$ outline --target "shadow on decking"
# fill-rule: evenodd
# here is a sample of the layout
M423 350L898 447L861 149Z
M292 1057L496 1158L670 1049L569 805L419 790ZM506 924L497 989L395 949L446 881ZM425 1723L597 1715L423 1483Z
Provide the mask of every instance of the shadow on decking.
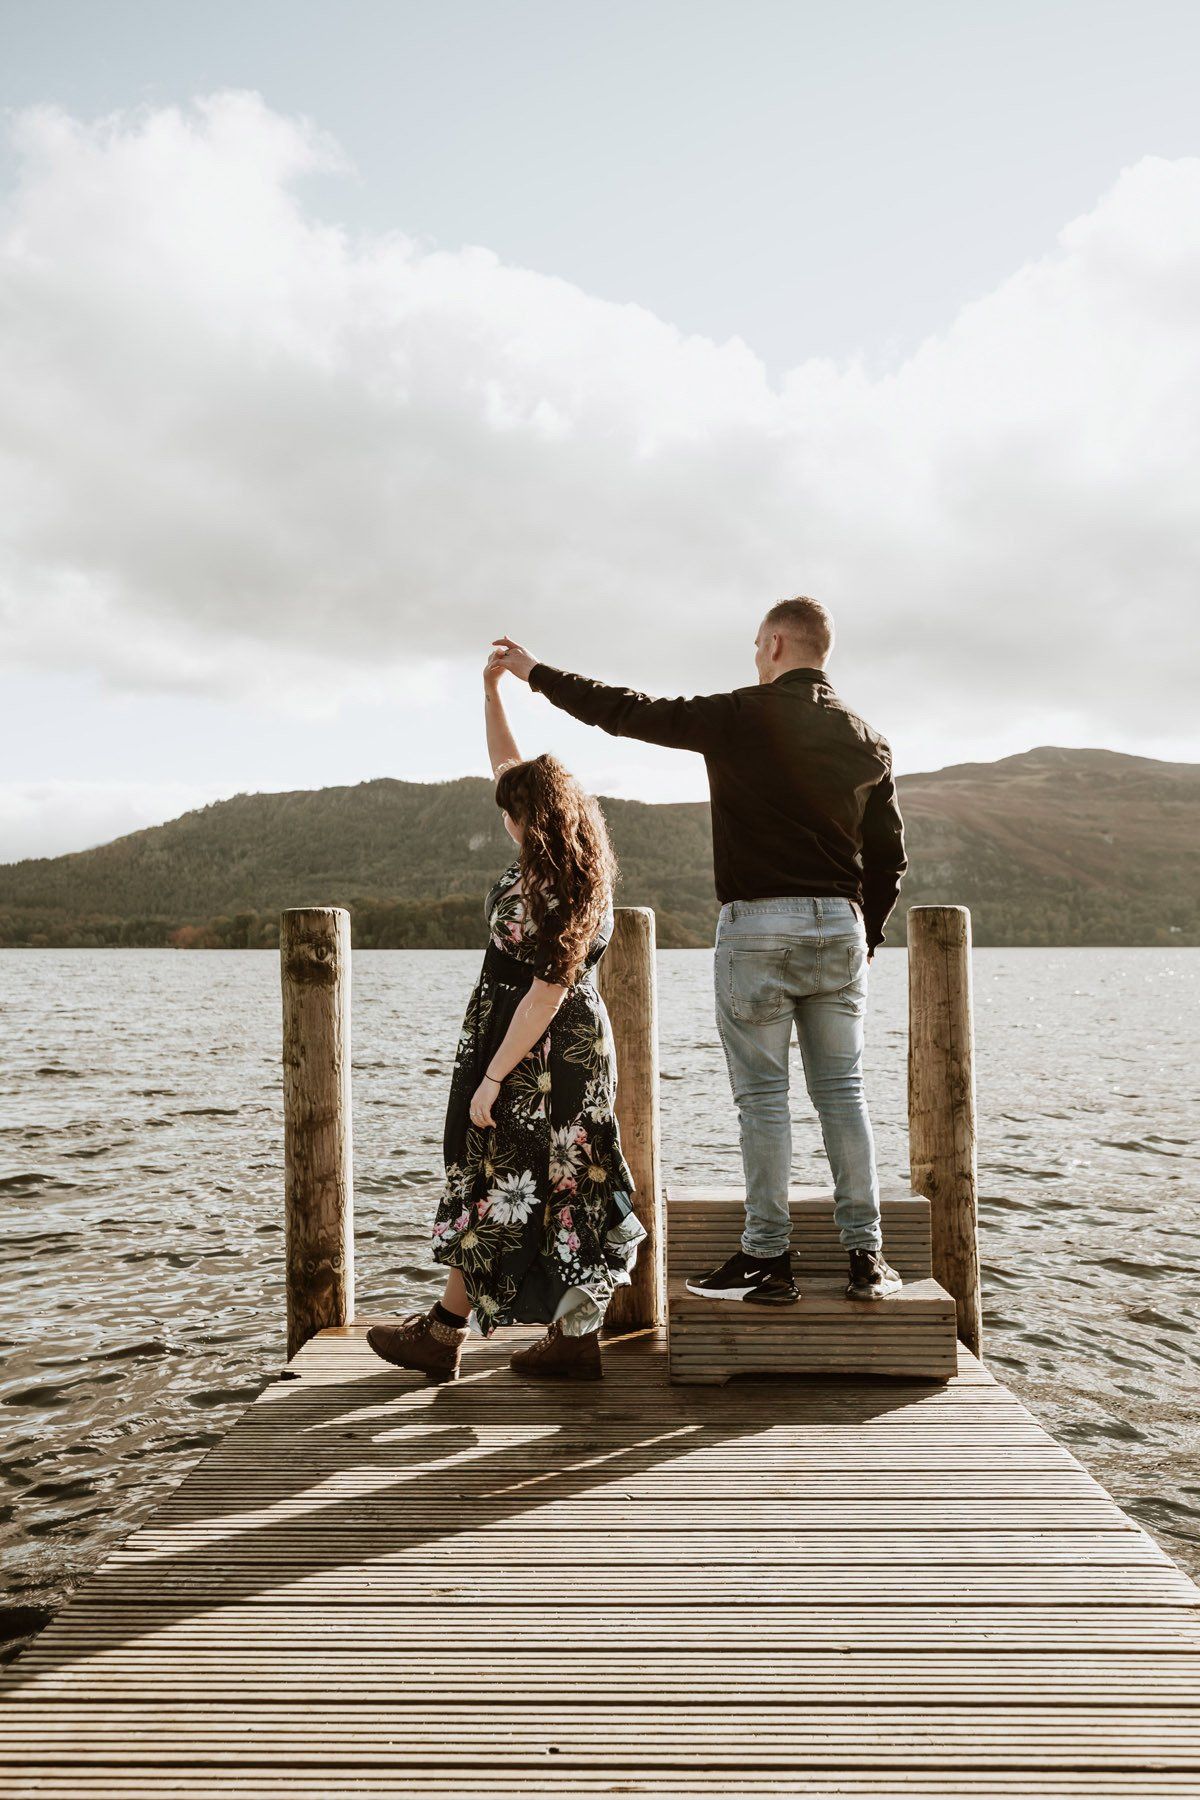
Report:
M87 1581L0 1681L0 1694L89 1659L101 1634L106 1652L172 1626L294 1588L304 1578L339 1569L367 1570L400 1547L409 1552L471 1535L484 1515L489 1529L533 1516L548 1504L586 1497L596 1488L662 1468L703 1443L706 1448L747 1441L813 1403L814 1391L836 1404L841 1425L865 1424L944 1388L940 1383L858 1383L758 1380L717 1389L677 1389L655 1379L666 1359L627 1338L605 1347L611 1373L601 1388L565 1388L516 1380L493 1347L471 1353L460 1384L431 1387L392 1368L330 1383L314 1379L274 1384L102 1568ZM301 1499L337 1475L374 1473L397 1478L263 1521L238 1526L237 1516ZM360 1596L314 1594L299 1606L369 1607L389 1597L365 1580ZM171 1549L138 1540L200 1523L212 1528L204 1541ZM484 1605L465 1593L433 1591L392 1603L433 1607ZM529 1431L528 1443L482 1448L477 1426ZM626 1348L641 1383L624 1390L617 1370ZM445 1559L446 1589L456 1584L453 1555ZM637 1582L631 1566L613 1584ZM388 1537L392 1509L398 1538ZM389 1393L406 1403L389 1409Z

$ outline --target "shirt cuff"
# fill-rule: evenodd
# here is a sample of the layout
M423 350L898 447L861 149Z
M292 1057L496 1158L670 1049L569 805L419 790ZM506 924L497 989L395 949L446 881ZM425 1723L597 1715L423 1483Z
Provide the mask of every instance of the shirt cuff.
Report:
M533 691L541 692L561 672L553 667L541 662L534 664L530 671L528 679L529 685Z

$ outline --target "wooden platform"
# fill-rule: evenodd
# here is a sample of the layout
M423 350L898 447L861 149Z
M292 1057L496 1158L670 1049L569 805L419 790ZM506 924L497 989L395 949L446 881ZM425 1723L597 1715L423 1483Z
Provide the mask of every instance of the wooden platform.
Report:
M885 1254L905 1282L900 1294L866 1303L846 1299L847 1257L833 1224L833 1195L817 1189L795 1189L791 1193L793 1267L803 1297L797 1305L776 1307L711 1300L688 1293L686 1278L708 1272L739 1246L745 1219L742 1193L727 1189L667 1189L666 1206L670 1370L673 1382L718 1384L737 1374L773 1372L887 1374L946 1380L956 1369L956 1318L953 1298L931 1277L929 1202L904 1190L887 1191L881 1199Z
M8 1674L0 1717L0 1791L7 1800L157 1800L161 1797L524 1796L1193 1796L1200 1794L1200 1592L1008 1392L967 1356L951 1382L759 1381L717 1389L668 1386L663 1342L649 1333L607 1345L605 1382L576 1388L521 1384L504 1365L516 1336L471 1348L459 1384L434 1388L374 1360L359 1328L314 1339L189 1476L93 1577Z

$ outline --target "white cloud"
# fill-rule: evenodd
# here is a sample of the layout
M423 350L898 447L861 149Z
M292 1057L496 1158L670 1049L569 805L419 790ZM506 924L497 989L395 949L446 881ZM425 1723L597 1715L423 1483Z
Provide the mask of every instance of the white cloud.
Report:
M1195 512L1200 448L1200 159L1140 161L1038 261L974 304L890 374L812 360L773 386L747 346L686 337L644 310L596 300L554 277L504 266L484 249L447 254L399 235L351 236L306 210L302 178L349 167L341 150L308 121L277 116L255 94L222 92L193 104L81 123L50 107L16 115L21 174L0 218L0 652L36 669L96 668L123 687L208 694L316 712L349 697L433 689L497 629L521 635L549 659L665 689L749 679L748 640L765 601L798 590L820 593L839 616L846 690L897 740L940 733L947 761L1000 734L1040 742L1051 719L1080 739L1151 738L1191 695L1194 598L1200 579Z
M0 783L0 864L28 857L50 857L95 846L144 827L160 824L230 793L184 782L57 780Z

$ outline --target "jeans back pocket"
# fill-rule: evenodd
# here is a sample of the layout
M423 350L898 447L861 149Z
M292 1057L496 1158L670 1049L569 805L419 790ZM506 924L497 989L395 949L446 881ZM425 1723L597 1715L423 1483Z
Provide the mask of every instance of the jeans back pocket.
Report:
M844 1005L851 1011L861 1015L866 1011L868 984L868 967L865 937L856 937L846 944L841 960L844 974L838 985L839 996Z
M730 1016L739 1022L754 1025L764 1025L775 1021L791 1010L792 1002L788 991L787 978L791 946L769 939L756 943L742 939L718 946L717 968L722 1000Z

